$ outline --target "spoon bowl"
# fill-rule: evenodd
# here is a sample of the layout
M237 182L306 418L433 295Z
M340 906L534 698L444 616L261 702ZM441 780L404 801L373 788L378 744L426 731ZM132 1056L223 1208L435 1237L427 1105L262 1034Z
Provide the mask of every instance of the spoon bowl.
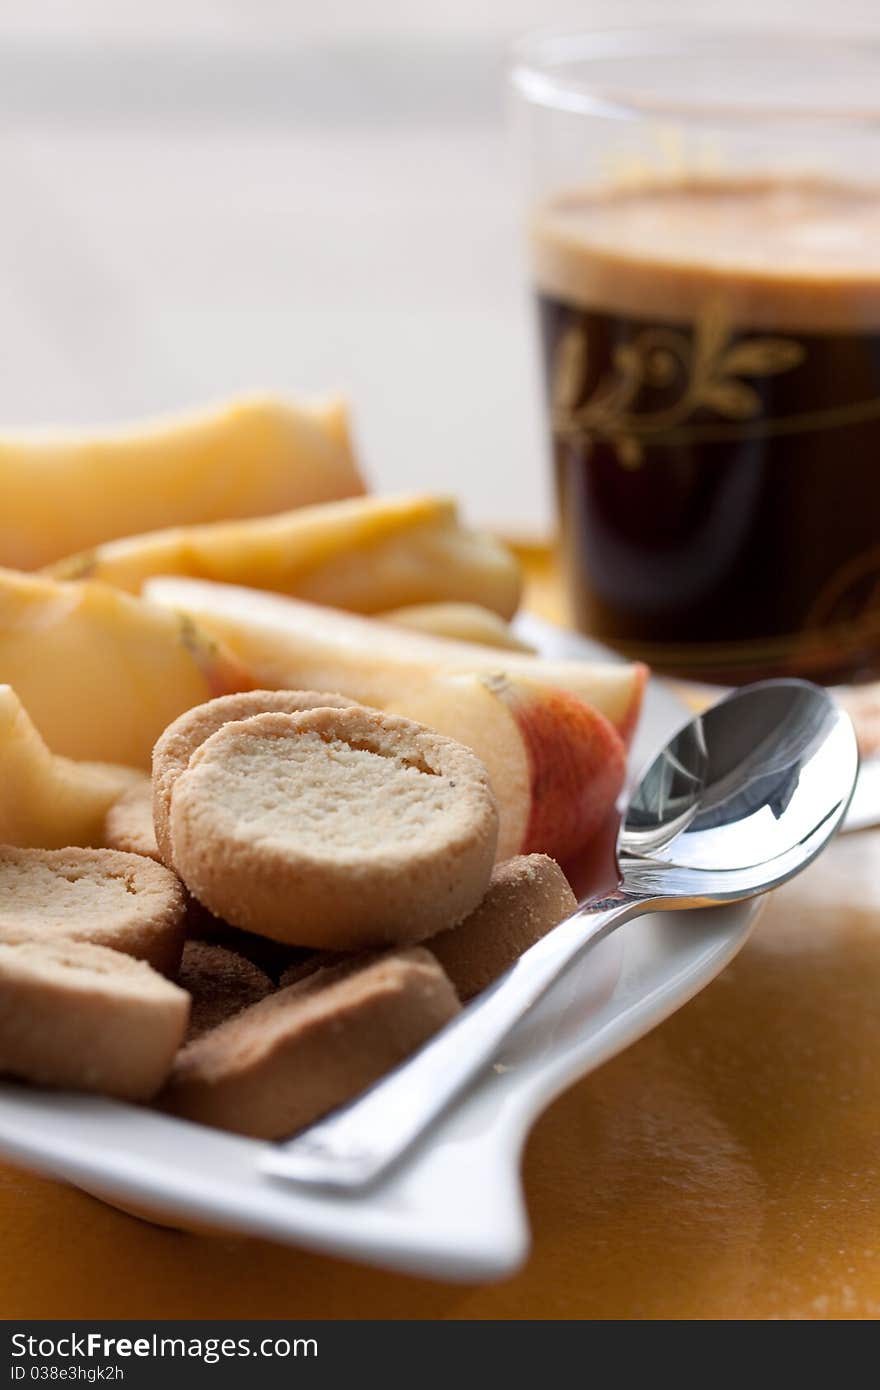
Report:
M754 869L762 892L760 867L798 848L830 817L840 819L850 799L858 769L858 756L852 724L823 690L807 682L793 679L761 682L739 689L692 720L669 741L643 774L623 818L618 843L619 853L702 870L724 872Z

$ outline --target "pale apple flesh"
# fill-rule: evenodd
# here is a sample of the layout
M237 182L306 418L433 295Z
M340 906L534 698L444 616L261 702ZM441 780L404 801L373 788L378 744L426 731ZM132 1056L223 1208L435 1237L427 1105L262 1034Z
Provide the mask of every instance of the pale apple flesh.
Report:
M158 578L144 585L144 595L154 603L188 614L239 658L257 682L273 688L335 689L367 705L389 709L440 675L477 672L527 680L575 695L605 716L626 742L633 735L647 675L644 665L610 662L556 661L513 651L508 652L397 629L388 624L251 589L188 579Z
M44 577L0 570L0 680L12 686L50 750L76 760L107 762L149 768L152 745L169 722L185 710L217 695L254 687L250 673L211 636L202 633L194 619L141 601L108 586L91 583L58 583Z
M496 538L465 528L459 520L454 501L441 497L416 495L386 498L360 497L293 510L274 516L173 529L119 539L54 564L48 571L58 579L97 579L138 594L145 580L160 575L189 576L269 590L352 611L371 613L405 604L433 603L439 600L468 600L509 618L516 609L522 588L519 567L513 555Z
M120 795L142 777L135 769L98 763L78 762L53 754L44 742L14 690L9 685L0 685L0 843L19 847L52 849L70 846L101 846L105 815Z
M353 455L344 405L339 400L288 402L270 397L249 397L197 413L110 430L83 433L37 432L0 436L0 565L32 570L120 536L166 527L259 516L363 493L364 486Z
M385 622L434 637L468 642L503 650L533 653L535 649L521 640L499 614L484 606L470 602L435 602L409 605L377 614Z

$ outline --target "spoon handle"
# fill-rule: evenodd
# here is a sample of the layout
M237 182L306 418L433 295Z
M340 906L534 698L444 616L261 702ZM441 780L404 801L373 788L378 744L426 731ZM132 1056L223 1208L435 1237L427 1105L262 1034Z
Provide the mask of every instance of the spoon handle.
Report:
M372 1182L385 1172L489 1063L514 1026L586 947L608 934L613 928L652 905L645 899L618 889L602 900L582 906L523 954L514 966L419 1051L361 1097L310 1128L306 1133L269 1150L260 1164L265 1171L303 1184L355 1190Z

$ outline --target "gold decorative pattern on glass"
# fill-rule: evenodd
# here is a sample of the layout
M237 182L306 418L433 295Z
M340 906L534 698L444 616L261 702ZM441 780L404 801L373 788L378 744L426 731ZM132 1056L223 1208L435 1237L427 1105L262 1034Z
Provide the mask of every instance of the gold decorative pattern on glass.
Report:
M747 378L760 379L790 371L804 360L805 348L795 340L777 336L747 336L734 341L731 324L721 302L709 303L691 333L659 326L643 329L629 342L617 345L612 354L613 371L603 374L592 393L584 400L589 368L588 336L583 326L575 323L561 336L554 360L551 401L554 435L561 442L586 436L609 442L623 468L634 469L643 465L646 448L653 443L680 443L735 438L757 431L746 426L754 421L760 434L819 427L839 420L851 407L770 421L761 420L761 394ZM654 410L637 411L634 404L644 387L660 389L677 387L677 393L669 404ZM719 417L719 425L692 421L697 411L709 411ZM880 415L880 399L859 406L871 405Z
M854 622L860 618L867 623L880 625L880 544L855 556L837 571L825 585L812 606L805 622L806 628L821 628L837 622Z

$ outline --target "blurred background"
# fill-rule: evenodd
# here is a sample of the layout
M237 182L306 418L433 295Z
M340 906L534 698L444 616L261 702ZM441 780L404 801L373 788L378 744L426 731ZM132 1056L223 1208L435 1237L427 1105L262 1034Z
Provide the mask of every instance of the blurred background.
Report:
M0 221L0 426L107 422L207 402L250 387L293 393L341 390L351 398L359 447L376 488L432 488L461 494L470 517L519 538L540 538L552 526L531 319L525 278L516 173L506 120L505 56L510 37L537 25L619 25L642 22L771 20L806 27L880 24L876 0L849 0L832 8L809 0L595 0L591 3L531 0L323 0L153 0L149 6L118 0L34 0L0 7L0 163L4 196Z

